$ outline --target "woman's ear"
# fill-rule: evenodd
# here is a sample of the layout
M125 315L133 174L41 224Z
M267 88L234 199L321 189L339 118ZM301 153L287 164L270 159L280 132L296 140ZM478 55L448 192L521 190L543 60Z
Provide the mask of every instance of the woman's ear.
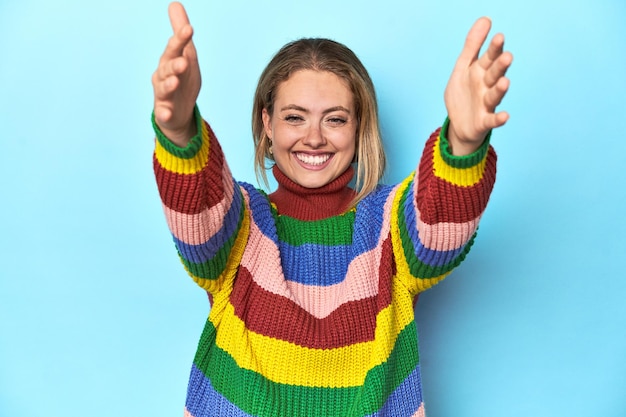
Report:
M264 128L265 133L267 137L271 140L273 136L272 134L271 125L271 117L266 108L263 108L262 113L262 117Z

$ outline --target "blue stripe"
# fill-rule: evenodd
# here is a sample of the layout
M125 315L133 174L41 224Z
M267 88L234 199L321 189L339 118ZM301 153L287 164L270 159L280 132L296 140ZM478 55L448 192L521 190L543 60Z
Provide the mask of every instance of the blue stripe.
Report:
M281 242L280 248L283 270L286 280L308 285L324 286L328 286L336 284L344 280L350 263L359 253L354 252L357 247L345 245L328 246L316 244L305 244L297 246L293 246Z
M417 227L417 218L414 204L414 187L410 185L404 205L404 211L405 223L408 235L412 242L415 250L415 255L419 261L429 266L436 267L444 266L448 264L462 253L465 245L453 250L443 251L436 250L425 247L423 243L420 239Z
M221 417L225 416L234 417L254 417L246 413L226 399L224 396L215 390L210 381L194 364L193 364L189 381L187 396L185 407L194 417Z
M383 406L379 411L365 417L411 417L419 408L423 401L422 394L420 365L418 364L408 377L400 384L388 398Z
M175 244L183 258L191 262L198 264L204 263L211 260L216 254L232 236L238 229L240 215L243 208L242 203L242 194L238 186L234 183L234 193L233 200L224 218L222 228L207 241L203 243L196 245L186 243L174 237Z
M252 220L260 230L262 234L271 240L277 245L278 244L278 240L275 222L268 197L264 194L249 184L241 182L241 186L249 193L250 208L252 215Z
M391 186L379 186L376 190L371 193L358 204L355 219L353 235L353 244L357 249L359 253L363 253L372 249L377 245L383 225L384 211L385 203L393 189Z

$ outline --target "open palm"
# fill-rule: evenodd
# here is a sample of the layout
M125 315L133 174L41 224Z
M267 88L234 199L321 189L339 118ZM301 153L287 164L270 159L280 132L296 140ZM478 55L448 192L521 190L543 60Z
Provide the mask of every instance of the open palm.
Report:
M479 58L479 52L485 41L491 27L491 20L484 17L477 20L468 33L463 49L455 65L444 94L445 103L450 121L448 136L454 155L465 155L471 153L478 148L490 130L505 124L509 117L507 111L496 112L496 108L500 103L508 90L510 82L504 75L512 63L513 57L511 53L503 51L504 37L501 33L494 36L485 52Z
M179 3L175 2L170 4L168 11L173 33L161 57L157 68L152 77L152 81L154 92L154 113L157 124L164 134L177 145L185 147L190 138L195 135L195 126L193 118L193 111L199 92L201 84L201 79L196 50L192 40L193 31L184 7Z

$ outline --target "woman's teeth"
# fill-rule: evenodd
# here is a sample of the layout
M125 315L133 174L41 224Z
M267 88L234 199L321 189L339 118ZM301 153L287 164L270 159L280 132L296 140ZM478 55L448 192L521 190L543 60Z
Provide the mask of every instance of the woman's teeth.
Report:
M299 160L308 165L321 165L324 163L329 159L331 155L330 154L316 155L311 155L300 153L296 153L295 155Z

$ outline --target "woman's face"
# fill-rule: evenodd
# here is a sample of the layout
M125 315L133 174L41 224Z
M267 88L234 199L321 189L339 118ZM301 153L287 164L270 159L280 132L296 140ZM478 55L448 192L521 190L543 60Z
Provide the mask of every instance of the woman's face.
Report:
M294 182L306 188L318 188L330 183L346 170L354 158L357 126L353 95L345 81L333 73L325 71L303 70L294 73L285 81L279 84L275 98L273 114L264 109L262 114L265 132L272 141L273 156L278 168Z

